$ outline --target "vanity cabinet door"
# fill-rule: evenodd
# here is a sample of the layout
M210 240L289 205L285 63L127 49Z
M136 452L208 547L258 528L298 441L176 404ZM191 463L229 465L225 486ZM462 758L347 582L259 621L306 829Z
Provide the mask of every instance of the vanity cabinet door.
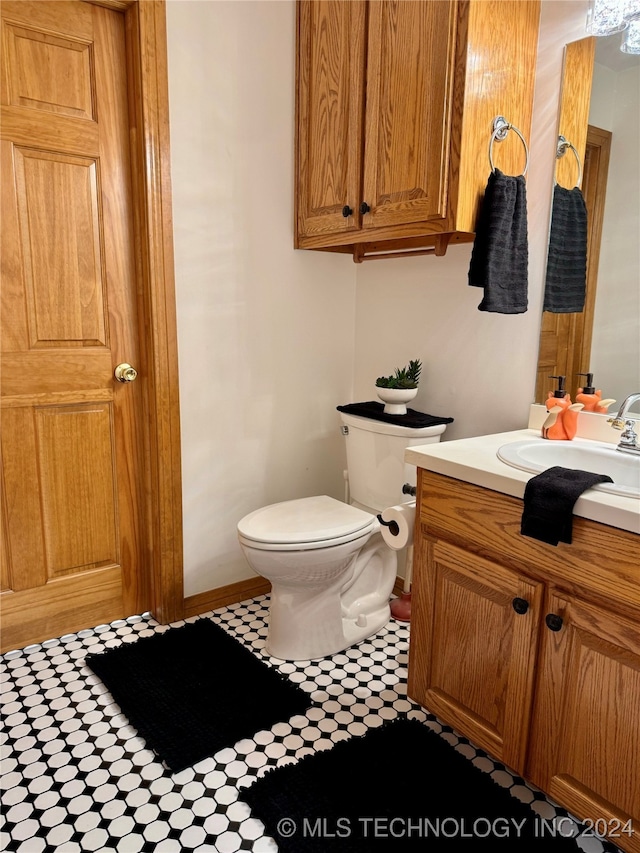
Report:
M538 682L527 771L527 777L580 818L598 822L595 828L624 850L640 852L640 624L571 597L563 597L552 590L548 597L544 613L562 617L562 623L552 623L553 631L544 624L540 653ZM636 834L629 836L623 829L630 820Z
M537 636L542 603L543 585L504 567L447 543L421 538L416 548L413 593L417 620L412 621L408 695L517 772L523 773L533 687Z

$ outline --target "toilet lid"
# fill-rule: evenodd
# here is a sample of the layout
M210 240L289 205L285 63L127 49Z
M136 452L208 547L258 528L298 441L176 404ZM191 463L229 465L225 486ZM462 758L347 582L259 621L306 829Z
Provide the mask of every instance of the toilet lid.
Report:
M244 538L258 542L277 544L289 544L315 542L325 542L366 531L375 522L375 516L357 508L327 496L314 496L275 504L259 509L245 516L238 524L238 531Z

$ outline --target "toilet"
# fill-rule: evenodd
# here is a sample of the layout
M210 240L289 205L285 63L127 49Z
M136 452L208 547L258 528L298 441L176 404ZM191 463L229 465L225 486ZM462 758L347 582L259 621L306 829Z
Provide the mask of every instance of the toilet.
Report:
M390 619L389 603L397 572L397 552L389 548L383 540L377 515L387 507L412 500L411 495L403 494L403 484L416 484L416 469L403 461L406 447L438 442L447 425L413 428L341 413L342 432L346 439L347 461L345 502L323 495L292 500L270 505L251 512L238 522L238 537L243 552L252 569L271 583L268 634L265 649L270 656L284 660L312 660L339 652L379 631Z

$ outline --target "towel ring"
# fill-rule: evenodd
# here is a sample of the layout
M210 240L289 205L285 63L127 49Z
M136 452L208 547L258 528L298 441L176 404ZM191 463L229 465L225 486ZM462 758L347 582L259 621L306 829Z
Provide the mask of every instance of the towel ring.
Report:
M495 140L502 141L507 137L509 130L513 130L521 140L524 146L526 159L524 168L521 174L524 178L528 169L529 161L529 150L525 140L519 129L510 123L502 116L496 116L493 121L493 132L490 139L489 148L489 160L492 172L495 172L495 168L492 155L493 151L493 145Z
M574 145L563 136L559 135L558 137L556 153L556 159L561 159L569 148L572 151L576 159L578 167L578 178L575 187L580 187L583 175L582 166L579 155ZM555 180L555 184L557 185L557 180Z

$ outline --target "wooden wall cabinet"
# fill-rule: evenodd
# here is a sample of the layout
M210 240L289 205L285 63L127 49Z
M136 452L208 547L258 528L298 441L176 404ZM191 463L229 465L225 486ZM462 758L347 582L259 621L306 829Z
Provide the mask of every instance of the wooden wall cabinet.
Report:
M478 206L490 171L488 149L495 116L502 115L529 139L533 98L540 2L536 0L298 0L297 18L295 247L350 252L356 260L381 251L429 246L438 254L444 254L448 241L472 240ZM494 164L507 174L521 174L525 163L524 148L515 133L510 132L505 140L494 145Z
M640 572L638 535L574 517L573 544L554 547L520 535L522 501L420 469L418 481L419 520L416 530L408 695L492 755L534 783L571 812L596 826L610 841L630 853L640 853Z

